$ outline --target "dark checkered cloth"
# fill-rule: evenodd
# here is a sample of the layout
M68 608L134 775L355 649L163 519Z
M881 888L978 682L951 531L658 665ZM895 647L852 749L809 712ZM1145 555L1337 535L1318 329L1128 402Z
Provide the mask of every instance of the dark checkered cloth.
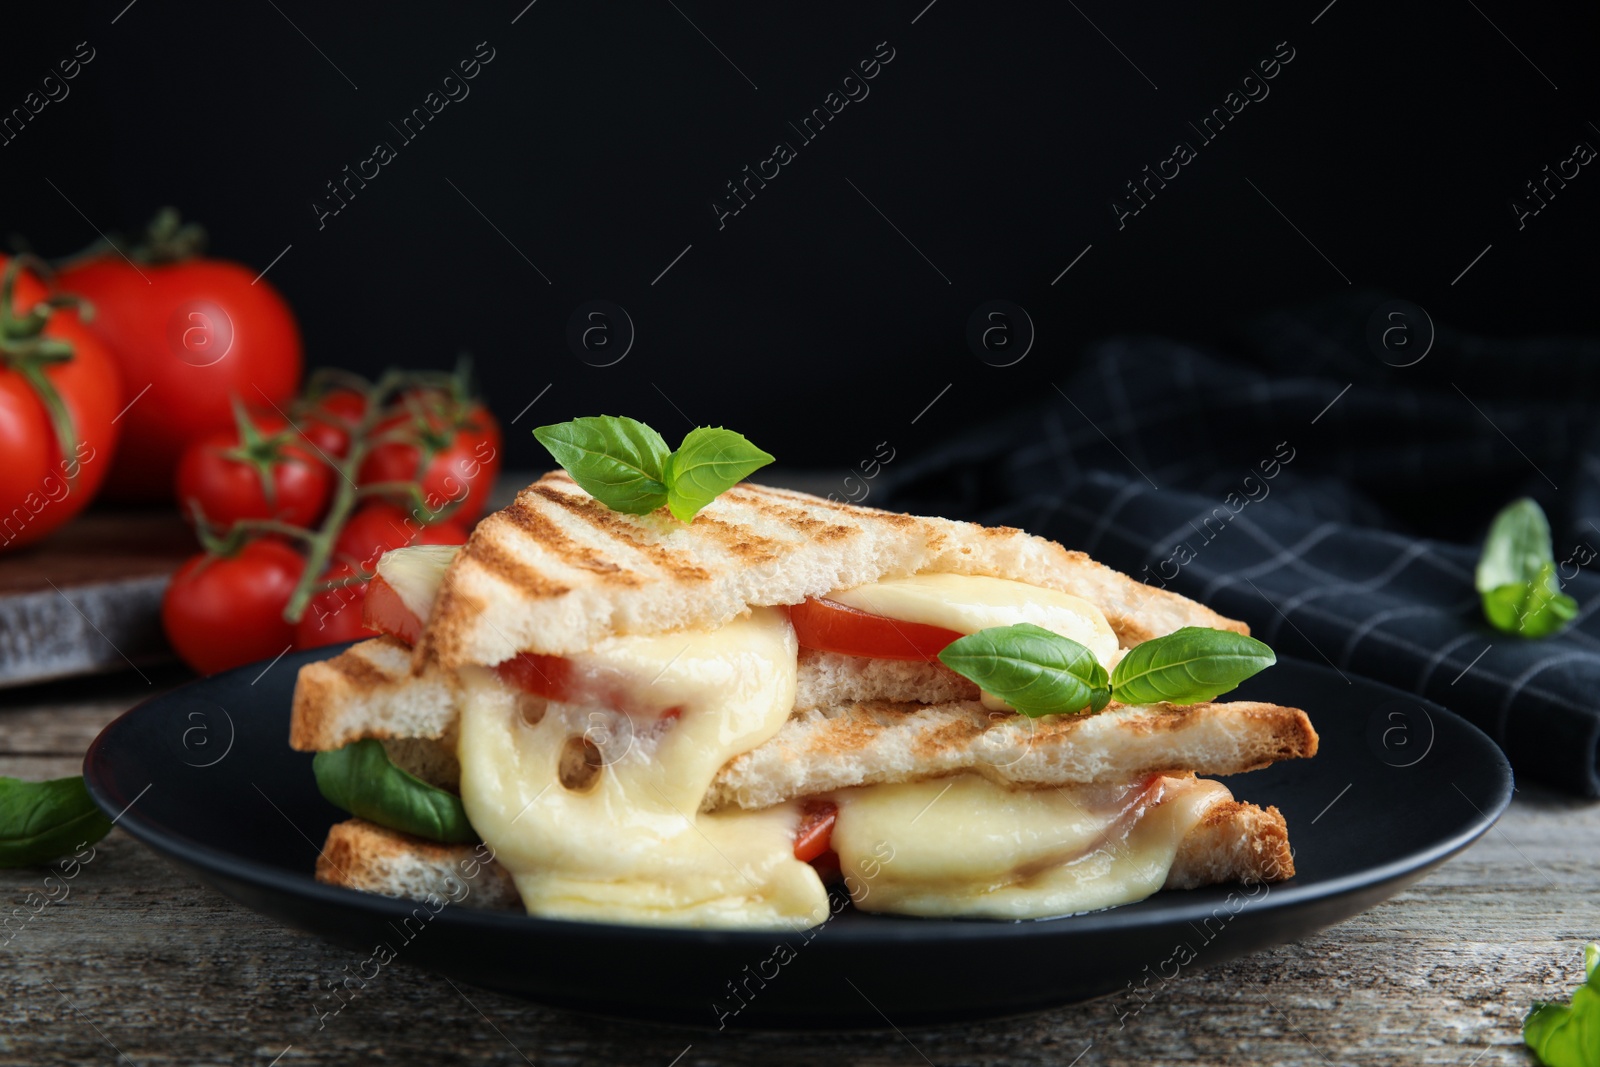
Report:
M1043 403L951 443L931 457L886 472L884 506L1018 526L1049 536L1153 585L1163 585L1243 620L1276 650L1378 680L1438 702L1472 721L1502 745L1518 775L1587 796L1600 795L1600 576L1600 414L1595 403L1600 340L1495 341L1440 332L1425 360L1403 369L1386 365L1367 342L1368 321L1380 301L1374 296L1272 317L1256 326L1225 355L1162 339L1118 339L1096 345ZM1492 629L1482 616L1472 577L1486 525L1498 509L1520 494L1536 497L1551 517L1560 576L1582 610L1575 624L1558 636L1534 642Z

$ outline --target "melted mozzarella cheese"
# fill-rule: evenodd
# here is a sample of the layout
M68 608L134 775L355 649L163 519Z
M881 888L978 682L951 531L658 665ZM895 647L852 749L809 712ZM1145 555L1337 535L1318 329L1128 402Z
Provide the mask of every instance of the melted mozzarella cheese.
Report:
M418 545L389 551L380 557L376 569L378 575L393 588L405 606L420 620L427 621L445 573L456 556L461 546Z
M462 800L473 826L512 874L528 912L541 916L622 922L731 927L810 926L829 915L826 893L813 867L792 857L799 807L790 803L761 811L699 814L698 808L716 773L728 760L770 739L789 716L795 698L797 643L784 611L760 607L715 631L607 639L574 659L578 668L627 680L625 707L681 711L635 724L619 745L614 722L596 718L595 709L551 702L541 716L522 713L528 704L479 667L466 669L459 746ZM599 723L606 730L599 773L576 789L562 783L563 756Z
M932 625L967 635L988 628L1029 622L1083 644L1108 668L1114 664L1119 642L1100 608L1074 595L995 577L935 573L886 580L828 594L827 599L891 619Z
M1009 789L976 775L961 775L949 779L851 789L836 795L839 808L832 840L857 908L925 916L969 916L1002 919L1040 918L1096 910L1142 899L1162 888L1181 841L1214 802L1232 796L1224 786L1207 780L1162 778L1152 785L1088 786L1032 790Z

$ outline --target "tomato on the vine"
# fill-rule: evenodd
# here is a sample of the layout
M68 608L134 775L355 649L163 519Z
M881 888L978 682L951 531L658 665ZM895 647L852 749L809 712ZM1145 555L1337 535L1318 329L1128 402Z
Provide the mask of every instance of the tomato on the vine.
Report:
M189 559L174 575L162 601L162 617L168 639L184 661L196 670L207 674L274 657L286 650L294 640L294 628L282 615L305 566L301 555L285 543L271 538L249 541L233 556L221 557L203 553Z
M146 501L171 499L174 473L183 449L193 440L232 425L230 397L237 396L246 403L287 406L297 386L302 368L302 343L296 321L288 305L258 271L235 263L194 256L199 243L192 229L179 229L175 214L163 213L152 227L148 252L134 251L137 264L110 250L67 265L58 274L63 289L87 296L97 310L91 327L116 357L131 405L122 417L122 444L105 492L116 499Z
M0 438L0 551L31 543L75 516L92 500L112 465L120 429L115 420L123 402L121 385L115 364L101 341L82 323L78 312L67 306L50 307L47 288L16 260L0 258Z
M357 480L360 485L399 482L418 482L428 509L436 511L459 500L459 504L448 515L449 519L469 526L483 513L501 464L501 432L495 419L481 403L460 403L432 389L407 393L410 409L382 420L374 434L379 441L360 468Z
M298 430L328 459L342 459L348 454L353 435L365 414L367 400L353 389L335 389L309 403L296 421Z
M353 514L336 538L333 553L336 558L359 566L368 573L374 571L379 558L388 551L414 545L458 545L467 543L468 531L453 519L425 526L403 508L384 501L373 501L364 505Z
M331 493L331 469L276 418L240 415L235 429L217 432L188 446L179 463L176 484L177 496L185 517L193 521L195 505L208 523L226 527L244 519L271 519L308 528L322 515Z
M293 643L297 649L307 649L378 636L379 631L367 627L362 620L370 584L353 580L359 575L348 563L340 562L330 567L323 577L324 582L334 583L334 587L316 594L310 601L305 613L295 626Z

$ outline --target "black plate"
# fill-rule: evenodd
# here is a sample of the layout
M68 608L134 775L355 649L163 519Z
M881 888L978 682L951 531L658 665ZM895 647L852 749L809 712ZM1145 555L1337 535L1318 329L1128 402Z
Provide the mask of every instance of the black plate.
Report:
M1500 750L1477 729L1443 709L1371 681L1344 679L1322 666L1286 659L1235 694L1305 707L1322 737L1320 755L1227 780L1237 797L1284 811L1295 850L1298 877L1270 887L1223 886L1159 894L1140 903L1095 914L1020 923L929 920L845 912L806 935L645 928L545 920L448 906L433 917L424 906L317 884L311 873L329 824L345 817L316 790L308 756L287 747L290 699L298 666L337 650L322 649L199 681L140 705L107 726L86 754L85 773L91 795L121 827L200 880L253 909L358 951L350 972L371 974L387 954L479 986L590 1012L716 1027L902 1026L1013 1014L1116 993L1115 1010L1133 1012L1176 974L1308 934L1386 899L1485 832L1509 803L1512 774Z

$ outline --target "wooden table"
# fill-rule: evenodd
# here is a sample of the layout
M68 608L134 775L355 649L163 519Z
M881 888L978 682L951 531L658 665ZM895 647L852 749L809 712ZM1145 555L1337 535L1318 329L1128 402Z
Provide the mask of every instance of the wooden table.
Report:
M462 987L399 962L320 1029L312 1000L324 981L352 961L354 955L284 928L189 881L118 830L71 884L71 896L45 908L0 951L0 1064L35 1064L134 1064L347 1064L380 1061L450 1064L637 1064L655 1067L714 1065L1061 1064L1452 1064L1460 1067L1531 1063L1520 1042L1520 1018L1534 999L1565 999L1581 978L1581 944L1600 935L1600 806L1527 788L1488 837L1396 899L1307 940L1181 977L1123 1029L1110 1001L983 1025L845 1034L727 1034L597 1020ZM82 752L100 727L131 704L185 679L168 669L65 683L0 693L0 774L38 778L78 773ZM0 870L6 908L21 904L47 874L45 869Z

